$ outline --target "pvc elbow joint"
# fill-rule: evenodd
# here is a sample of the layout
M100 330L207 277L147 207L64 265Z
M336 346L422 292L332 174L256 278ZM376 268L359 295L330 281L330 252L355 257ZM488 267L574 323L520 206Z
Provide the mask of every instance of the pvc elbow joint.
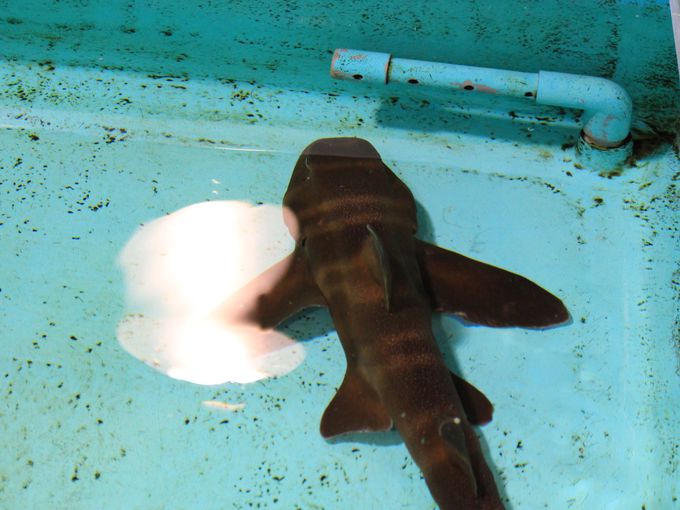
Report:
M603 78L554 72L540 71L539 75L536 102L540 104L573 108L584 110L584 118L583 133L587 141L602 148L615 148L624 145L628 140L632 119L632 101L629 95L621 86L614 82Z

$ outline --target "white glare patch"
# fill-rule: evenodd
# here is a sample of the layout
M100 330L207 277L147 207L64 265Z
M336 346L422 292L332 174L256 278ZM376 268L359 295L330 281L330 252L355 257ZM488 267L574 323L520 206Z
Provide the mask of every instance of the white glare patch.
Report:
M225 321L224 317L216 318L214 311L231 295L263 271L290 253L294 243L283 224L281 207L265 205L257 207L235 201L216 201L193 205L148 223L138 230L118 256L125 275L128 313L118 325L118 341L131 354L170 377L208 385L230 382L247 383L270 376L286 374L299 365L304 357L302 346L277 331L260 329L250 325Z

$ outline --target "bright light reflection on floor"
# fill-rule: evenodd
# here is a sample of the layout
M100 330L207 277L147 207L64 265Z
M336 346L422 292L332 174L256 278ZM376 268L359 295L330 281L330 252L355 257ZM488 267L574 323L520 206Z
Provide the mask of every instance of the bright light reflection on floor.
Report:
M119 262L124 272L127 291L127 314L118 325L118 340L129 353L170 377L207 385L229 382L247 383L271 376L286 374L300 364L304 357L303 347L277 331L260 329L253 326L219 321L210 314L232 294L260 273L292 252L294 243L283 222L281 207L266 205L256 207L246 203L231 201L215 201L196 204L146 224L137 231L120 253Z

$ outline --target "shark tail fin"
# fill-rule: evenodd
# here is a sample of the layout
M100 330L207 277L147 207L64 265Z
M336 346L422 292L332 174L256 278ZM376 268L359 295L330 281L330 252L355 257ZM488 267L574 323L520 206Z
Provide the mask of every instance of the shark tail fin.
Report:
M418 256L425 287L433 301L433 307L438 311L453 313L472 323L495 327L512 327L543 328L567 322L570 318L569 312L558 298L536 284L521 276L424 242L418 241Z

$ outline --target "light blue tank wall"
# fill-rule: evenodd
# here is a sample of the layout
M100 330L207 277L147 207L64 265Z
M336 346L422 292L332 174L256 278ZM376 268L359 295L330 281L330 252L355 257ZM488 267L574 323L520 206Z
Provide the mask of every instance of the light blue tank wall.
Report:
M659 129L668 131L680 116L680 94L669 3L661 0L577 0L566 3L558 0L472 1L385 2L381 0L354 2L300 0L263 2L259 10L249 1L187 3L175 0L154 2L52 2L32 0L24 2L1 1L0 32L4 58L52 60L57 64L73 64L140 71L156 75L172 74L274 82L307 89L344 90L342 85L329 81L326 66L335 47L349 47L391 53L399 57L533 72L544 70L608 77L624 86L634 99L636 115Z

